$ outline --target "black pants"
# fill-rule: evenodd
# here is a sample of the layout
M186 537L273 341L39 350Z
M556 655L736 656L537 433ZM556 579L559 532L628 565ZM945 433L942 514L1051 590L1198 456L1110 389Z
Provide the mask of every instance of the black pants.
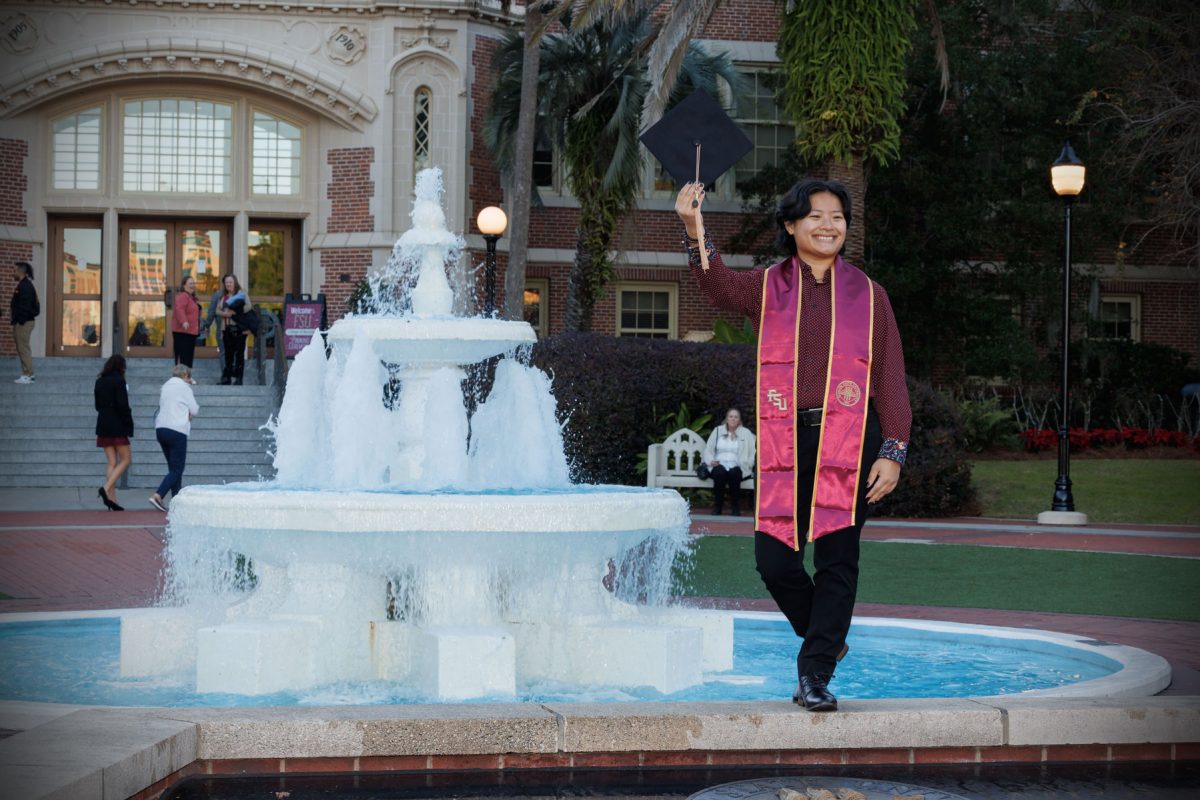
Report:
M223 375L223 379L233 378L239 381L243 380L247 334L243 331L234 332L227 329L222 332L225 361Z
M866 494L869 471L883 442L879 424L873 409L869 411L865 435L855 519L852 526L822 536L813 543L814 574L810 577L804 567L803 559L820 433L819 427L801 427L798 433L797 468L799 472L797 506L800 550L761 532L755 534L756 567L766 587L798 636L804 638L798 657L798 671L806 675L832 675L851 622L856 595L859 570L859 541L867 510Z
M172 331L174 356L176 364L182 364L190 368L193 366L195 348L197 339L196 335L186 332L182 333Z
M735 515L739 513L740 484L743 479L743 474L739 465L727 470L722 464L712 468L710 473L714 486L714 496L715 512L720 513L723 509L726 489L730 491L732 511Z

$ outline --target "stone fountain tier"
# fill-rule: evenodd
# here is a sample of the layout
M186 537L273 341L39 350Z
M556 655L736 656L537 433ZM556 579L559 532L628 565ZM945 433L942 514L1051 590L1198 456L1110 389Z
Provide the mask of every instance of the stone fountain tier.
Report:
M576 486L544 490L484 492L319 491L248 484L187 487L173 500L170 517L173 562L221 563L220 551L249 556L258 587L246 597L201 619L192 609L161 609L122 618L122 675L141 676L194 668L197 691L256 695L302 690L341 681L384 680L404 684L427 698L512 697L520 685L546 681L570 685L647 686L669 693L700 683L704 672L732 667L731 618L668 606L645 606L643 575L634 569L624 584L623 569L658 559L667 571L687 536L687 503L674 491L614 486Z
M376 317L359 316L346 318L334 323L327 336L333 346L350 345L362 334L370 341L381 359L395 363L421 364L431 366L474 364L510 351L519 346L536 343L536 334L528 322L483 318L466 318L443 316Z

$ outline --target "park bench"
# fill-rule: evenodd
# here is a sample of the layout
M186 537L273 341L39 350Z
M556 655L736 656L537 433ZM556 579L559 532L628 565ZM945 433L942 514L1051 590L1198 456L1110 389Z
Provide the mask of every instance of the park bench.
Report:
M697 433L687 428L682 428L670 435L663 442L650 444L648 454L646 485L651 488L713 488L712 479L700 480L696 475L696 469L703 459L706 440ZM741 489L754 490L754 478L751 474L741 481Z

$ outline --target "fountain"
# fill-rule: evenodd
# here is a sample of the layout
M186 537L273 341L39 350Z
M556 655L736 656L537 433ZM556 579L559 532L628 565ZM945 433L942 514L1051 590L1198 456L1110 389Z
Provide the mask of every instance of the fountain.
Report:
M704 672L732 668L732 617L668 606L671 566L687 545L687 505L675 491L571 484L548 377L512 357L498 360L491 393L469 419L463 391L464 367L510 353L535 341L529 324L452 314L455 295L446 275L462 251L462 239L445 229L439 169L418 174L411 229L398 240L386 269L372 281L375 312L343 318L328 331L329 357L319 334L295 360L275 427L277 476L272 482L186 487L172 503L169 516L168 605L121 616L121 676L150 676L193 670L197 692L259 695L362 680L396 681L431 699L504 698L535 681L570 686L648 686L665 693L700 684Z

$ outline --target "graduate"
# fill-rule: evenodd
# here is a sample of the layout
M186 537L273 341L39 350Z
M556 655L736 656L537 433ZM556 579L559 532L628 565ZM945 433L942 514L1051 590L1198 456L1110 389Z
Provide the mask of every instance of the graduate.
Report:
M683 226L690 268L700 288L717 307L748 316L757 331L757 407L758 449L756 470L755 561L764 584L802 642L797 657L798 685L792 700L810 711L836 711L838 702L828 687L838 663L848 652L847 639L857 590L860 535L869 507L896 488L907 453L911 421L901 341L886 291L841 255L853 211L847 189L836 181L804 179L781 197L776 213L776 245L784 259L766 269L730 270L703 228L704 189L744 154L743 135L712 99L679 113L690 98L675 108L642 138L682 186L674 206ZM810 576L803 565L804 548L812 542L814 574ZM675 155L658 153L651 141L674 141ZM702 154L712 153L712 165Z

